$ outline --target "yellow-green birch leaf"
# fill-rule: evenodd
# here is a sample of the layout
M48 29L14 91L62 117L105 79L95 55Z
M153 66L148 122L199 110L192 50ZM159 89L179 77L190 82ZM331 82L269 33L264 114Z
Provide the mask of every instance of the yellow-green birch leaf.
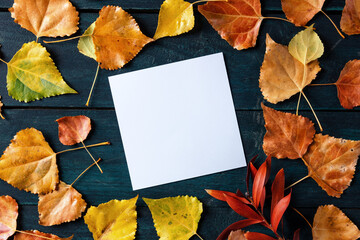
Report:
M93 42L92 37L91 35L93 34L95 26L95 22L94 21L84 33L80 39L77 46L79 50L79 52L86 56L96 60L95 50L95 46Z
M318 35L313 29L313 25L295 35L291 41L290 42L288 48L291 55L305 65L319 58L323 55L324 51L324 47L323 44Z
M196 197L182 196L176 197L171 197L159 199L152 199L142 198L146 203L151 211L154 223L157 233L161 240L167 240L171 239L182 240L186 240L190 239L193 235L197 235L198 223L201 217L201 213L203 212L203 208L202 204Z
M7 63L8 68L7 81L7 88L10 96L19 101L27 102L58 95L70 93L78 93L66 84L46 49L41 44L34 42L25 43L19 51L14 56L9 63Z
M176 36L182 34L191 30L194 26L194 21L193 6L191 3L181 0L165 0L162 5L160 9L158 21L158 25L153 39L158 39L163 37L172 36Z
M84 220L93 236L94 240L131 240L135 239L135 235L137 227L137 219L136 204L138 197L127 200L112 200L106 203L101 204L97 207L91 206L84 217Z

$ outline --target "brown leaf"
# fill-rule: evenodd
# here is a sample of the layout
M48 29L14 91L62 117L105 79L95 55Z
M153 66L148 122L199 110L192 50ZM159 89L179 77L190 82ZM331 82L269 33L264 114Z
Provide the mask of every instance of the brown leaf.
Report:
M13 6L9 10L16 23L20 24L22 27L35 34L38 38L43 36L52 37L58 37L69 36L73 34L78 30L79 14L76 9L69 0L15 0Z
M48 194L44 195L39 195L38 212L39 210L39 223L44 226L49 226L58 225L62 223L73 221L81 217L82 212L84 212L86 208L86 202L82 199L82 195L75 189L71 186L63 182L60 182L56 190Z
M33 128L28 128L18 132L9 145L0 159L0 178L12 185L22 190L30 191L36 194L45 194L55 189L56 185L59 181L58 170L56 163L56 155L44 138L43 134L39 131Z
M80 142L84 141L87 137L91 129L91 121L89 117L82 115L78 115L80 116L71 116L63 117L59 119L56 120L59 125L59 139L62 144L67 145L73 145Z
M300 158L307 152L308 146L312 143L315 132L314 124L307 118L302 116L298 116L294 114L277 111L262 104L263 111L265 122L265 127L267 131L264 137L263 144L263 149L266 155L270 155L279 159L283 158L296 159Z
M284 46L273 41L269 35L266 36L266 50L263 63L261 67L259 83L264 98L268 101L275 104L287 99L303 90L303 88L312 82L316 77L316 75L321 69L317 60L315 60L305 65L304 65L293 57L289 52L286 46Z
M282 8L287 18L297 26L304 26L321 10L325 0L281 0Z
M0 240L5 240L7 239L14 234L17 227L17 222L16 222L18 215L18 205L17 203L12 197L8 196L0 196Z
M61 238L55 235L41 232L36 230L32 230L34 231L25 231L18 233L14 236L14 240L42 240L47 239L64 240L70 240L74 237L73 236L66 238Z
M360 60L352 60L347 63L343 69L336 84L338 91L338 97L342 106L347 109L351 109L357 106L360 106Z
M109 70L114 70L122 67L136 56L144 46L153 40L142 33L138 25L131 15L119 7L111 6L104 6L100 12L98 18L95 23L94 31L92 36L95 47L96 60L100 63L100 67Z
M248 240L244 237L246 236L244 235L246 232L242 230L237 230L235 231L231 231L229 236L228 239L229 240Z
M324 206L320 206L317 211L314 217L312 232L313 236L313 240L357 240L360 236L360 232L357 226L338 208L333 205L326 205Z
M360 141L354 141L331 137L327 135L316 134L313 142L308 151L304 156L304 161L308 168L309 174L328 195L339 198L345 189L347 189L351 182L355 171L355 167L357 163L358 157L360 154Z
M358 1L356 0L346 0L346 3L342 13L340 24L342 31L349 35L360 34L360 6Z
M218 33L224 39L232 46L238 50L246 49L255 46L261 23L263 19L261 12L261 5L259 0L228 0L227 2L223 1L210 1L205 4L198 7L199 12L203 15Z

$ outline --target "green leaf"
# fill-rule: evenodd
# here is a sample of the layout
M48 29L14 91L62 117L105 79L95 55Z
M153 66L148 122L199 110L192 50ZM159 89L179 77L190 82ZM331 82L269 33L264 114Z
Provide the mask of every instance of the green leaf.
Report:
M78 43L78 48L80 53L95 60L96 60L95 49L94 42L93 44L92 35L95 27L95 23L94 21L84 33L80 39Z
M74 89L70 88L66 83L50 57L50 55L42 45L33 41L34 42L25 43L19 51L14 56L8 64L7 85L8 92L10 96L19 101L27 102L58 95L70 93L77 93Z
M323 55L324 51L324 47L318 35L313 29L313 25L311 25L311 26L295 35L291 41L290 42L288 48L291 55L305 65L312 61L317 59L321 57Z
M196 197L182 196L176 197L171 197L159 199L152 199L142 198L146 203L151 211L157 233L161 240L173 239L180 240L186 240L190 239L193 235L197 235L198 222L199 222L203 208L202 204Z

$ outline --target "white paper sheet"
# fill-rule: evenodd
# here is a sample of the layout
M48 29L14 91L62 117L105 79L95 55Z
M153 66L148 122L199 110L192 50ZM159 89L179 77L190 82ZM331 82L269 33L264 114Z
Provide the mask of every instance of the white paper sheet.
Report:
M241 167L246 165L239 129L223 57L221 53L206 56L169 64L110 77L109 79L118 121L133 188L135 190L219 172Z

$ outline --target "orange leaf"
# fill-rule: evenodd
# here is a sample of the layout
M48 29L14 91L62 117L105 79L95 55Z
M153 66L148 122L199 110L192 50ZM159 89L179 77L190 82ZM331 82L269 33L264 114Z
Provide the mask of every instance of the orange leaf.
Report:
M81 217L81 213L85 211L86 207L86 202L82 199L82 195L76 190L71 186L63 182L60 182L56 190L48 194L44 195L39 195L38 212L39 210L39 223L44 226L49 226L58 225L62 223L73 221Z
M309 148L308 152L304 156L304 162L308 168L309 174L318 184L322 189L326 191L329 196L340 197L344 190L348 188L352 180L360 151L360 141L354 141L331 137L327 135L317 134L316 133L313 144Z
M336 84L338 91L338 97L342 106L347 109L351 109L357 106L360 106L360 60L354 60L347 62L345 66L341 72L338 80Z
M49 37L58 37L69 36L73 34L78 30L79 18L79 14L69 0L15 0L12 8L9 9L11 15L15 20L15 22L19 24L24 28L36 35L37 38L44 36Z
M323 239L330 240L355 240L360 238L360 232L356 225L338 208L333 205L327 205L323 206L320 206L317 211L314 217L312 232L313 236L313 240L325 240Z
M360 34L360 5L359 5L357 0L346 0L346 3L342 13L340 24L342 31L349 35Z
M246 237L246 240L276 240L276 239L265 234L254 232L247 232L243 235Z
M235 231L231 231L229 236L228 239L229 240L248 240L244 237L246 236L244 235L246 232L242 230L237 230Z
M284 171L282 168L277 174L273 182L271 190L272 192L271 210L271 214L270 214L271 216L273 212L275 207L277 204L284 196L285 178Z
M42 240L47 239L64 240L70 240L74 237L73 236L66 238L61 238L55 235L41 232L36 230L32 230L34 231L23 231L19 233L18 233L14 236L14 240Z
M208 2L204 5L198 7L199 12L205 17L212 26L220 35L224 39L233 47L239 50L250 48L255 46L261 23L263 19L261 12L261 7L260 0L229 0L226 2L222 1L214 2Z
M0 196L0 238L1 240L5 240L7 239L14 234L17 227L17 222L16 222L18 215L18 205L17 203L12 197L8 196Z
M275 206L271 215L271 224L275 232L276 232L281 219L289 205L291 198L291 193L289 193L289 194L280 200Z
M59 139L62 144L67 145L73 145L77 143L84 141L87 137L91 129L91 121L89 117L82 115L78 115L80 116L73 116L63 117L59 119L56 120L59 125Z
M95 23L95 27L92 36L95 47L96 60L100 63L101 68L110 70L114 70L122 67L136 56L144 46L153 40L142 33L138 25L131 15L119 7L111 6L104 6L101 10Z
M242 228L263 222L262 220L251 219L247 219L245 220L241 220L230 225L218 236L216 240L225 240L229 235L232 231L238 230Z
M255 219L262 220L261 216L257 213L250 207L245 204L241 201L237 200L237 199L230 196L225 195L226 201L231 208L237 213L241 216L250 219Z
M284 158L296 159L302 157L307 152L308 146L312 143L315 132L314 124L307 118L302 116L298 116L294 114L277 111L262 104L263 111L265 122L266 133L263 140L263 149L265 154L273 156L279 159Z
M321 10L325 0L281 0L282 8L287 18L297 26L304 26Z

